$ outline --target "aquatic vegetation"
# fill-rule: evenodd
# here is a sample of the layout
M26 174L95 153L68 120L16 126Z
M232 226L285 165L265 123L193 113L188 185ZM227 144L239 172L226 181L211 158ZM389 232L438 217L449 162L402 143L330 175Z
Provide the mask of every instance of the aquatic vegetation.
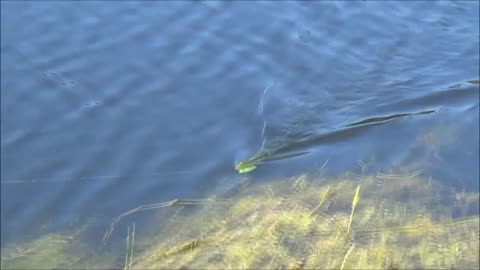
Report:
M82 228L72 232L56 233L50 233L43 235L36 239L22 243L11 244L6 247L2 246L1 259L1 269L61 269L74 268L78 269L97 268L107 268L113 264L115 258L109 254L104 254L100 257L95 256L92 248L82 241L80 235L86 228Z
M135 234L135 224L134 222L132 226L132 230L130 233L130 227L129 225L127 234L126 243L126 247L125 260L124 269L132 269L132 265L134 252Z
M9 250L2 250L2 268L22 269L27 268L33 269L34 268L42 268L54 266L58 267L64 264L76 264L76 257L68 257L64 255L66 249L71 240L68 236L50 234L42 237L28 244L17 246ZM28 257L28 260L24 260L25 257Z
M266 268L310 269L315 268L358 269L438 268L465 268L478 267L478 257L479 216L475 215L452 219L451 213L468 206L464 204L469 200L458 200L455 191L414 174L387 178L380 187L377 176L365 177L362 182L336 179L313 179L303 176L239 194L228 203L206 205L192 216L186 215L168 224L156 239L151 240L148 248L139 253L132 268L177 268L181 266L189 268L233 268L237 269ZM198 231L199 226L205 228L196 236L191 231ZM175 241L167 241L174 236Z
M142 227L132 224L126 227L126 235L119 231L115 231L122 239L123 247L108 264L91 263L89 267L136 269L176 269L180 268L223 269L384 269L479 268L479 240L480 234L478 208L479 194L455 190L429 178L422 177L422 171L407 173L378 173L371 176L346 174L334 179L318 176L304 175L262 186L251 186L226 199L184 200L175 200L164 203L140 206L116 217L107 231L105 241L109 241L114 228L124 217L134 215L138 212L155 209L162 216L147 237L141 235ZM87 268L86 262L93 262L86 251L71 253L72 246L80 244L65 236L49 235L34 241L2 253L2 268L30 268L34 265L46 268ZM196 211L185 211L194 207Z

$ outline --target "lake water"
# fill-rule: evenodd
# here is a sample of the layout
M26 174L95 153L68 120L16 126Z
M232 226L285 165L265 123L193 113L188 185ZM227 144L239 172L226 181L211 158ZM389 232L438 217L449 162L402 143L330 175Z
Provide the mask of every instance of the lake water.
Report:
M367 164L369 173L388 173L392 168L407 167L410 172L419 171L459 190L479 191L479 1L395 1L239 2L138 1L117 3L109 1L1 1L1 247L80 224L91 223L90 236L98 240L114 217L137 206L177 199L196 199L226 192L243 177L234 170L235 164L252 156L259 151L280 148L287 154L301 151L307 154L261 164L247 176L256 184L300 174L318 167L328 161L326 172L333 176L360 169L359 163Z

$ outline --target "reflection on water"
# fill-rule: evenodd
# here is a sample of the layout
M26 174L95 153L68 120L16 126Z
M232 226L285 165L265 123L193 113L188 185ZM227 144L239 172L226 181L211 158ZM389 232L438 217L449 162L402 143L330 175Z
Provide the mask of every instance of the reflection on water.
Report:
M286 180L315 172L322 167L318 185L312 192L321 197L325 178L350 186L362 177L378 178L397 174L415 176L416 181L394 178L396 193L405 181L418 188L426 182L441 185L447 201L435 200L418 208L423 214L408 212L409 218L420 214L428 224L443 224L442 218L478 218L478 209L467 206L478 202L479 156L479 3L474 1L408 2L355 1L283 2L166 2L138 1L117 3L99 1L61 2L9 1L1 3L1 228L2 266L17 267L33 265L62 268L99 268L125 265L125 236L135 249L134 258L141 258L155 248L171 248L188 242L184 235L155 243L143 243L150 232L154 237L163 233L151 227L168 227L164 221L181 217L191 242L200 236L191 228L199 208L184 206L171 209L140 211L121 220L106 246L99 241L114 218L129 209L179 199L229 198L247 188L255 195L267 183L274 193ZM224 238L224 259L189 252L181 254L185 266L204 265L202 260L210 259L225 267L236 257L241 264L229 267L263 266L252 261L242 243ZM331 267L355 267L354 258L368 258L379 247L357 238L353 249L346 245L341 261L331 259ZM289 253L288 244L285 251L291 261L276 261L280 253L269 258L268 262L285 267L316 265L314 257ZM459 243L464 234L450 239L445 231L433 231L438 245L449 246L451 252L469 249L468 243ZM258 153L272 153L253 171L239 175L234 166ZM460 265L471 266L469 254L448 255L445 249L435 254L452 260L435 266ZM344 198L338 200L339 223L350 203ZM409 226L408 222L386 218L373 221L398 226ZM400 248L425 246L423 234L419 234L416 241ZM407 254L418 259L413 266L432 265L413 254ZM238 196L238 204L259 198ZM362 202L373 199L363 187ZM159 264L171 266L168 261L175 256L157 260ZM376 264L394 267L397 259ZM223 221L229 207L225 208L217 213ZM274 227L270 231L275 238L283 230ZM361 201L357 213L368 214ZM267 204L262 211L281 210ZM299 203L298 207L304 210L314 205ZM143 266L138 260L131 263L133 267ZM205 232L223 234L206 227ZM245 228L256 225L245 220ZM133 245L133 221L136 225Z

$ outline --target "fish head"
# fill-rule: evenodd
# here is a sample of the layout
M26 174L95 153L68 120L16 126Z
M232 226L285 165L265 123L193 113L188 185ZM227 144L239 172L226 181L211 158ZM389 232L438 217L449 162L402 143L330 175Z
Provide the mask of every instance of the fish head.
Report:
M256 164L255 162L247 161L243 161L245 162L241 162L235 166L235 170L239 172L240 173L246 173L251 171L255 169L256 169Z

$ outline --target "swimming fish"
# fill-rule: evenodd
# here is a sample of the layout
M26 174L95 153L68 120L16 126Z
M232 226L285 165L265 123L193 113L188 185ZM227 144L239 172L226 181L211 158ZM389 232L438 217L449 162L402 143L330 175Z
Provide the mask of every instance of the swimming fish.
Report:
M256 169L258 164L270 161L290 158L306 154L310 152L309 150L304 150L310 148L314 145L337 142L359 134L372 127L401 118L409 116L429 114L436 112L436 110L427 110L423 111L410 113L400 113L387 116L370 118L366 119L343 126L341 128L324 133L305 137L295 141L283 144L272 150L259 152L247 160L240 162L235 166L235 170L241 173L247 173Z

